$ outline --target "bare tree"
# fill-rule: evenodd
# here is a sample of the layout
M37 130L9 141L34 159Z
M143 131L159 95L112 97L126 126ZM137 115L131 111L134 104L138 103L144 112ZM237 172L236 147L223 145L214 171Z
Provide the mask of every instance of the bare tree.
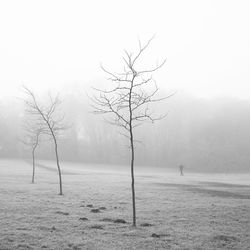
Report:
M62 180L60 164L59 160L58 147L58 138L61 132L67 128L64 122L64 115L58 114L59 109L62 102L61 101L58 94L55 98L49 95L49 104L44 106L39 104L34 94L31 90L26 87L23 87L26 94L28 98L25 100L26 108L26 112L34 117L35 117L35 126L42 128L42 133L48 136L54 142L54 146L57 166L59 178L60 192L59 194L62 195L63 194L62 189Z
M108 71L102 65L101 68L108 76L108 80L110 80L114 86L110 90L96 89L97 94L92 97L94 112L96 114L110 114L110 117L106 121L113 125L119 126L126 132L121 134L129 139L131 152L131 177L133 219L133 226L136 226L136 215L135 192L134 163L135 155L135 142L137 142L134 137L134 128L135 128L148 121L153 123L158 120L162 119L167 115L154 115L152 110L150 108L150 104L161 101L169 97L157 98L158 90L157 84L153 78L152 74L163 66L166 60L162 62L154 67L147 69L138 69L137 64L143 53L148 47L153 38L152 38L143 46L139 40L139 51L134 54L125 51L125 55L123 59L124 64L122 73L116 73Z
M41 133L42 135L42 128L36 126L28 122L27 121L24 125L25 133L25 139L21 139L19 140L27 146L31 148L32 156L32 164L33 168L32 175L32 184L34 184L35 174L35 152L39 144Z

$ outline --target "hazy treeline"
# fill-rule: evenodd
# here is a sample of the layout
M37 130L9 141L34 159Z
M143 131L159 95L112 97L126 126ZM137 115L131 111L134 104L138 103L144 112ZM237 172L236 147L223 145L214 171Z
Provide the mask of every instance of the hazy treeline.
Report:
M139 165L145 165L177 168L181 163L188 169L202 171L238 171L249 170L250 154L250 142L248 138L250 133L250 102L245 100L239 100L231 98L209 99L199 99L179 92L159 106L155 107L155 111L162 113L168 112L168 116L162 121L151 126L145 124L136 129L136 139L143 142L136 144L137 157L135 162ZM71 127L61 139L60 148L60 155L62 160L96 163L127 164L129 158L128 143L126 139L118 133L119 129L104 122L103 117L92 115L89 98L80 91L72 89L71 91L63 95L63 110ZM22 124L25 119L23 102L19 100L0 102L0 157L13 158L30 158L30 151L19 140L24 135ZM37 151L38 159L50 159L54 158L51 142L43 142Z

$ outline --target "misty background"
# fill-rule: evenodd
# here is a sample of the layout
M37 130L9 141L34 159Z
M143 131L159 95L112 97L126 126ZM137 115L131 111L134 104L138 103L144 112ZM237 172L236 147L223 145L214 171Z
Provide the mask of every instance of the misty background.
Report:
M24 105L21 99L23 95L21 87L24 83L38 95L39 101L43 102L48 91L54 93L59 92L63 102L63 111L71 127L60 140L59 153L62 160L90 163L127 164L129 159L129 153L126 140L118 133L118 129L104 122L102 117L93 115L88 94L92 93L91 87L106 86L110 84L106 79L106 75L100 70L100 62L111 70L118 71L122 66L123 49L134 51L138 48L137 39L145 41L155 34L155 39L144 57L141 67L151 66L167 57L167 63L154 77L159 87L162 96L177 92L174 96L154 108L156 113L169 113L165 119L155 124L146 124L137 129L135 133L136 138L144 143L136 145L136 165L177 168L182 163L188 170L228 172L249 171L250 153L250 142L249 138L250 126L250 40L249 25L250 21L248 1L155 1L93 1L86 3L82 1L10 1L0 2L0 158L30 158L30 151L18 140L24 136L22 125L25 120ZM36 153L39 159L54 159L52 145L48 142L43 142Z
M177 168L180 163L190 170L211 172L210 171L226 172L243 171L249 170L249 164L250 158L249 154L250 142L248 138L250 131L250 101L231 98L222 98L204 99L181 93L172 97L156 108L155 112L168 112L168 116L160 122L153 124L147 123L135 130L136 139L140 140L144 143L136 143L136 149L137 153L136 164L145 166ZM64 95L63 109L66 115L68 124L72 126L60 139L59 147L61 160L76 161L90 163L121 164L127 164L129 157L128 143L126 138L119 134L119 128L106 124L102 117L91 114L92 109L87 96L73 88L71 92ZM24 112L24 106L21 100L17 100L0 104L0 157L29 158L31 153L29 149L18 140L24 136L25 132L21 126L26 118ZM46 142L41 143L37 151L38 159L54 159L53 144Z

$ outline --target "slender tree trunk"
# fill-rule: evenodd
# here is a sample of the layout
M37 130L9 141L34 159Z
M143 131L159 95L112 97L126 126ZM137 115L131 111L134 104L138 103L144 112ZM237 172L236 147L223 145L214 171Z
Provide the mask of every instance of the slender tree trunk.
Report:
M133 215L133 226L136 227L136 213L135 196L135 187L134 183L135 185L134 176L134 147L133 136L133 132L131 128L130 133L131 150L131 175L132 183L131 181L132 195L132 199Z
M131 148L131 182L132 196L132 200L133 218L133 226L136 227L136 212L135 195L135 186L134 169L134 146L133 129L132 121L133 115L132 106L131 102L133 86L135 75L134 75L132 80L131 82L131 86L129 94L129 115L130 113L129 122L130 142Z
M33 167L32 180L32 184L34 184L35 172L35 151L36 147L35 146L32 150L32 161Z
M62 189L62 182L61 171L59 161L58 151L58 147L56 139L54 134L52 134L54 142L55 148L56 159L58 171L59 179L60 191L59 195L62 195L63 194Z
M32 180L32 184L34 183L35 173L35 152L38 145L39 138L39 134L37 134L36 137L36 141L34 147L33 145L32 154L32 161L33 167Z
M35 152L38 145L38 136L37 136L35 145L34 146L32 150L32 162L33 166L32 181L32 185L34 183L35 173Z

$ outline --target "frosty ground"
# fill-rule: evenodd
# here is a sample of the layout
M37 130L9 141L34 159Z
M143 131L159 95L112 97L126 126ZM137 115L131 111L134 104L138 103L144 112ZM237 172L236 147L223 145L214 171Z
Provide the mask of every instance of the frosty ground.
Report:
M176 170L159 169L136 167L136 176L137 218L138 228L131 227L132 214L129 167L62 163L63 175L63 196L58 196L59 190L58 179L55 162L40 161L36 173L35 184L31 184L31 166L29 162L8 160L0 160L0 249L162 249L250 249L250 175L245 174L239 175L219 174L215 175L187 173L182 178Z

